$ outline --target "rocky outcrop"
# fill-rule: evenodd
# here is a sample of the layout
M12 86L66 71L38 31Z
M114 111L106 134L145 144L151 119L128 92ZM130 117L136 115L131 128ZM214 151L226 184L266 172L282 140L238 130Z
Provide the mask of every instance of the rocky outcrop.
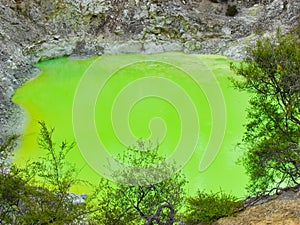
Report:
M299 23L300 7L299 1L287 0L265 0L261 1L219 0L109 0L0 0L0 124L0 138L16 130L22 122L21 110L10 101L15 89L39 72L32 66L36 62L52 58L71 55L82 56L139 52L147 54L169 51L183 51L188 53L221 54L237 59L243 57L245 53L245 46L255 41L257 32L273 32L279 25L286 32ZM238 11L236 15L228 16L228 9L232 6Z

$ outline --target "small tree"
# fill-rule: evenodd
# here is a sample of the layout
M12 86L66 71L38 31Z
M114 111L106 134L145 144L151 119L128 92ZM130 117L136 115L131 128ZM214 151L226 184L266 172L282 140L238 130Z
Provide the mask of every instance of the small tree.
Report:
M266 190L272 191L284 186L294 185L299 183L300 173L300 148L299 150L300 136L300 45L299 36L296 32L284 35L278 30L276 36L270 37L260 38L254 47L249 48L246 59L238 65L231 64L231 67L239 77L233 80L234 86L240 90L245 90L252 93L248 110L248 120L247 129L243 140L246 151L242 161L250 178L249 191L254 194L258 192L262 193Z
M53 141L53 134L54 130L53 128L49 129L43 121L39 122L41 127L38 142L41 151L45 151L43 156L39 157L38 161L31 162L27 165L26 176L30 178L29 184L37 188L37 190L41 193L40 202L37 202L41 210L36 210L44 216L46 221L50 220L54 222L57 221L60 223L70 223L80 219L82 215L86 214L85 208L85 204L74 204L74 200L70 194L70 188L82 181L77 178L78 173L74 165L69 163L66 158L68 154L74 147L75 143L67 143L66 141L62 141L59 146ZM39 199L38 194L35 200Z
M102 181L99 187L99 210L95 216L96 219L101 221L101 224L146 224L144 225L161 224L170 225L178 221L178 214L184 202L184 187L186 181L183 175L174 171L174 166L162 163L163 166L156 168L155 173L142 172L157 163L164 162L165 158L158 155L158 147L152 149L151 145L145 145L145 142L139 140L138 145L139 151L134 150L136 147L128 149L123 155L119 157L122 162L130 165L134 167L120 171L113 172L120 182L115 183L105 180ZM174 174L160 182L157 182L159 176L169 175L171 171ZM131 185L133 183L138 185Z
M47 224L51 223L60 224L71 224L81 221L88 213L87 209L85 204L74 204L74 200L69 193L71 186L75 185L79 181L76 177L77 173L74 167L68 164L66 160L67 153L72 149L73 145L62 142L58 149L54 142L52 136L54 129L48 129L44 122L40 122L41 128L39 139L39 144L42 150L46 151L44 156L36 161L27 163L25 167L18 167L11 162L7 163L11 152L15 143L16 136L9 138L7 142L0 146L1 161L0 168L0 223L11 224Z

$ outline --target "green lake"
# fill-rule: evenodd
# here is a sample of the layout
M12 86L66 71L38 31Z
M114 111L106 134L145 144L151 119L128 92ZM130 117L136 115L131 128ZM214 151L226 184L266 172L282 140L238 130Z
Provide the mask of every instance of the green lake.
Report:
M234 76L229 67L230 61L225 57L213 55L188 55L181 53L165 53L154 55L143 55L135 54L102 56L86 59L63 58L46 61L36 64L43 71L35 78L26 83L18 89L13 97L13 101L21 106L25 112L27 117L20 146L16 150L15 160L18 165L44 154L37 144L37 138L39 131L38 121L44 120L48 126L55 128L54 139L58 142L65 140L77 142L75 149L67 156L69 161L75 163L80 172L79 177L97 184L100 175L108 173L104 168L106 164L107 157L112 157L124 151L138 139L149 140L154 143L159 143L159 151L172 161L176 161L188 179L188 190L191 195L198 189L217 191L222 190L240 197L245 196L245 187L247 180L243 167L236 164L237 159L241 156L242 152L237 146L242 137L246 120L246 110L249 95L233 89L228 77ZM73 187L73 192L88 192L88 188L83 186Z

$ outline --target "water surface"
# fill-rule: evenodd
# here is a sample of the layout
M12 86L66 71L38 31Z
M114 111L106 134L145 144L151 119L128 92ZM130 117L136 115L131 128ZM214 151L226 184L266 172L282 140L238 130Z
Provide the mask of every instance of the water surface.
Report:
M106 56L79 60L63 58L42 62L36 65L43 70L36 78L28 82L16 91L13 101L22 106L26 113L27 119L24 129L20 147L16 151L16 162L22 164L27 160L36 158L44 153L37 145L37 137L39 130L38 121L43 120L50 126L55 128L54 139L58 142L62 140L77 141L74 119L76 124L83 126L79 133L84 140L89 140L92 135L92 128L88 127L87 117L91 115L98 137L109 154L114 156L125 151L127 146L137 139L149 139L153 142L159 142L160 150L166 157L170 157L176 149L180 141L185 141L188 150L179 149L182 159L191 151L191 156L183 170L189 181L188 188L189 193L193 194L198 188L215 191L223 190L241 197L245 194L245 186L247 179L243 168L235 163L241 153L236 146L243 135L248 94L238 92L232 88L228 77L233 75L229 68L229 62L226 58L219 56L197 55L186 55L182 53L167 53L157 55L128 55ZM79 149L79 145L69 154L68 160L75 163L80 170L80 177L96 184L99 178L99 174L84 152ZM92 149L97 146L91 140L89 156L94 159L94 163L103 160L97 151ZM197 117L186 120L189 114L185 114L184 110L195 110ZM74 187L74 192L87 192L87 187ZM194 128L199 128L199 133L195 132ZM90 103L90 97L95 99ZM93 88L98 91L93 93ZM76 111L74 116L74 106Z

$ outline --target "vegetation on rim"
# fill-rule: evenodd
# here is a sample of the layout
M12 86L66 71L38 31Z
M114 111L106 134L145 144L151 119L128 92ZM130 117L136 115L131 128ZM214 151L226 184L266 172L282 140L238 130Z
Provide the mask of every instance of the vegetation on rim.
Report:
M52 139L53 129L48 129L44 122L40 122L41 128L39 139L39 143L41 150L45 151L45 156L36 161L27 163L24 167L20 168L13 164L9 167L4 163L1 164L0 185L0 223L9 224L47 224L51 223L62 224L70 223L82 220L87 210L86 203L74 204L74 199L70 193L70 188L79 181L76 177L77 174L74 166L67 163L66 158L67 153L72 149L73 145L62 141L58 148ZM14 136L0 147L2 157L1 161L6 163L15 143L16 137Z
M41 150L46 151L44 156L33 162L29 162L22 168L12 164L9 168L7 162L17 137L13 136L7 142L1 146L0 213L0 222L7 224L47 224L51 223L60 224L143 224L148 225L155 224L168 225L177 224L181 221L186 221L190 224L202 223L209 224L222 216L232 215L239 205L231 195L199 192L197 196L186 198L184 187L187 181L181 172L174 173L175 167L164 162L164 158L158 154L158 146L153 146L142 141L137 141L137 146L130 148L123 154L118 156L122 162L134 166L122 171L114 171L114 176L118 178L120 183L114 183L103 178L91 194L83 202L76 202L76 196L70 194L70 188L81 182L77 177L78 172L75 167L66 161L66 156L72 149L74 145L63 141L58 147L52 137L54 129L49 129L44 122L40 122L41 128L40 134L38 139ZM154 172L143 173L144 169ZM187 208L183 207L187 201ZM215 208L222 206L221 210Z
M121 171L114 171L114 176L120 182L114 183L104 179L100 182L99 189L99 194L96 201L100 209L92 216L103 224L143 224L147 225L156 224L163 224L170 225L180 221L180 215L178 214L182 208L185 201L185 195L184 186L186 183L186 179L180 172L175 173L174 166L165 163L165 158L159 155L158 150L158 146L153 146L142 141L138 141L137 146L130 148L123 154L119 156L120 161L125 164L133 166Z
M247 150L241 161L245 167L250 179L248 189L251 194L258 195L270 193L283 187L299 184L300 178L300 150L299 146L300 140L300 40L299 32L295 31L289 34L283 35L279 28L275 36L269 37L263 37L259 39L254 47L249 48L247 57L241 64L237 65L232 64L231 68L235 71L239 78L233 80L234 86L240 90L253 93L248 110L248 122L243 140L243 144Z
M198 191L197 195L187 199L187 205L185 213L185 221L189 224L211 224L220 218L225 217L232 216L243 207L243 203L239 201L235 196L223 192L215 193L207 193L203 191Z

